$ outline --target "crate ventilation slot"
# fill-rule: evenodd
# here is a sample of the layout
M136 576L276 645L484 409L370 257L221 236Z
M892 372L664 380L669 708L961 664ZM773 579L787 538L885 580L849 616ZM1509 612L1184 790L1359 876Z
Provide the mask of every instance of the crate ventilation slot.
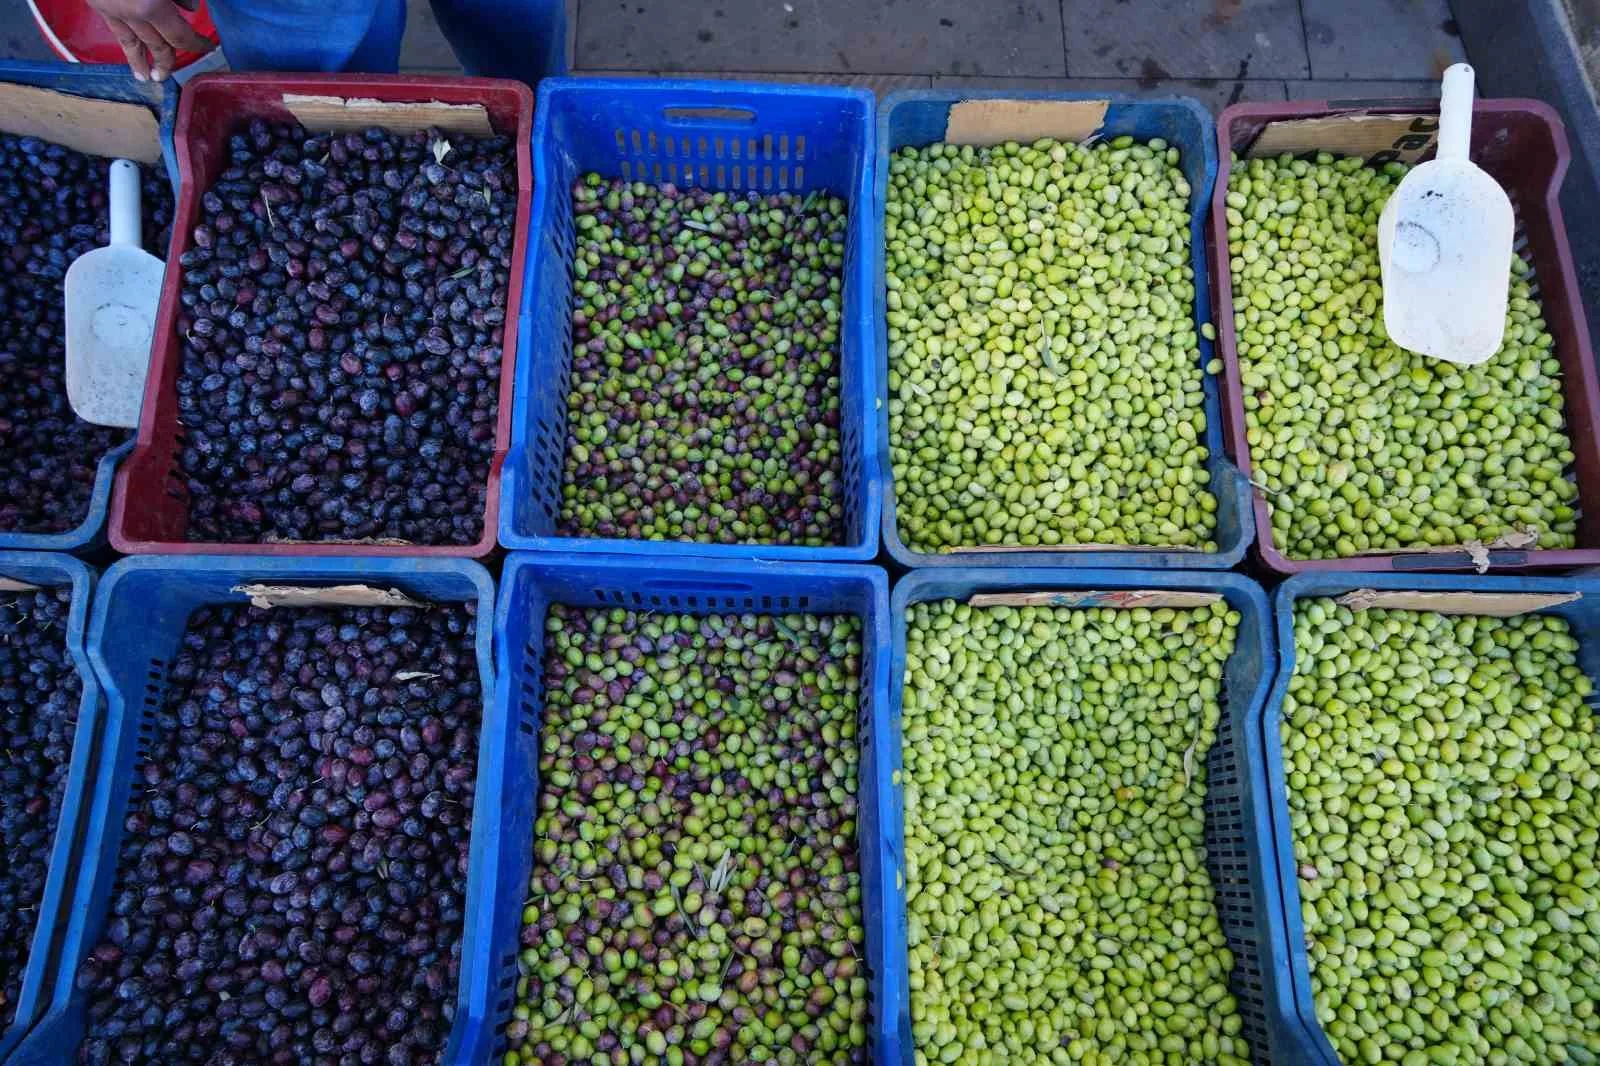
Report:
M597 604L649 609L674 609L703 610L715 612L738 612L742 610L806 610L811 602L808 596L757 596L721 594L653 593L594 587L589 591Z
M166 664L164 659L152 657L149 663L143 701L136 736L135 752L138 759L143 760L147 758L155 738L156 729L153 716L163 702L165 690Z
M691 137L618 127L613 130L623 179L746 191L803 189L806 136L768 133L755 138L719 135Z

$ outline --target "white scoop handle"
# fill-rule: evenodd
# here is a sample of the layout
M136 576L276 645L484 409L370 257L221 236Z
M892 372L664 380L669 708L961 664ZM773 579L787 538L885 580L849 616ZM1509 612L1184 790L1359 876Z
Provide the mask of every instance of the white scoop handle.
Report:
M1469 63L1456 63L1447 68L1442 77L1440 125L1437 154L1439 160L1467 160L1469 155L1474 95L1475 71Z
M142 246L142 225L140 207L140 173L138 165L126 159L117 159L110 164L109 190L109 224L111 245Z

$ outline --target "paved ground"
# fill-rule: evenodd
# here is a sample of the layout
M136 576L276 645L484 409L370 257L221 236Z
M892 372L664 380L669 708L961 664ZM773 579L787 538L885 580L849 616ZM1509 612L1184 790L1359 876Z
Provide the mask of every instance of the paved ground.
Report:
M933 85L1187 91L1218 107L1234 99L1413 95L1463 53L1446 0L990 0L978 4L968 0L696 0L581 0L575 24L575 66L584 70L674 72L820 73L849 76L877 86Z
M570 0L574 68L585 72L731 74L846 81L882 89L938 85L1184 92L1218 108L1235 99L1391 97L1434 92L1428 81L1463 52L1446 0L911 0ZM403 66L416 71L455 69L454 57L437 32L426 0L411 0ZM45 59L49 54L33 29L24 0L0 0L0 55Z

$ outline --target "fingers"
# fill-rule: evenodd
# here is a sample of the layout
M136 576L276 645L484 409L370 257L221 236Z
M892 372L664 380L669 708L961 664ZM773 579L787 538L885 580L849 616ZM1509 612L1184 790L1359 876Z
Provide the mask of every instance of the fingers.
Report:
M157 28L149 22L134 22L129 24L131 28L148 51L150 56L150 78L160 83L175 67L176 57L173 47Z
M128 23L120 19L108 16L102 16L123 50L133 76L140 81L148 81L150 74L150 67L144 44Z
M213 42L194 29L182 16L176 6L168 4L161 7L150 21L170 45L177 49L200 53L208 52L215 46Z

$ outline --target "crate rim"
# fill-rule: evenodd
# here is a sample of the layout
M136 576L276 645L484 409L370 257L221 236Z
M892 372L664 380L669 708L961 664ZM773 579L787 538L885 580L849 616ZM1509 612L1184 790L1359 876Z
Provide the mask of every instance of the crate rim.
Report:
M747 580L758 586L763 578L814 579L851 584L865 593L868 604L854 614L862 625L863 669L858 685L870 693L875 706L874 723L892 728L890 693L892 670L888 652L891 617L889 576L882 567L851 562L815 561L784 562L768 559L733 560L713 567L703 558L650 559L626 555L569 555L518 551L505 556L494 614L494 637L497 662L503 665L513 661L510 640L513 591L524 571L573 575L623 583L649 580L650 572L687 573L713 585L720 580ZM889 762L880 729L857 739L858 754L873 745L879 841L891 841L893 854L879 855L883 950L888 963L881 974L869 976L870 1013L867 1025L869 1048L892 1049L899 1046L895 1029L908 1002L903 970L895 961L904 954L903 886L902 835L898 804L894 804ZM476 960L486 972L472 974L473 981L491 989L497 973L493 947L494 914L486 907L474 929L486 942ZM497 674L495 700L509 717L515 700L512 671L506 666ZM841 613L810 608L756 608L754 614ZM493 995L486 991L482 1005L488 1007L474 1023L486 1027L494 1022ZM858 779L857 851L876 845L861 834L860 793L865 790ZM660 608L664 612L700 615L729 612L695 607ZM875 648L874 671L865 671L865 651ZM862 919L865 927L866 875L862 872ZM488 1066L483 1062L456 1059L451 1066ZM543 717L534 743L543 740ZM461 983L467 984L469 974L464 964Z
M141 83L132 78L126 67L101 64L77 64L60 61L0 59L0 83L21 84L72 95L149 107L157 119L162 165L173 192L174 212L181 189L173 133L177 108L178 89L175 82ZM17 549L74 552L91 549L107 530L112 487L120 461L132 451L133 438L109 448L98 461L84 520L72 528L55 533L27 532L0 532L0 550ZM118 100L102 95L103 89L145 98L143 105L131 100ZM60 79L61 85L39 84Z
M1386 115L1439 114L1440 100L1421 98L1374 101L1328 100L1235 103L1221 110L1216 121L1218 171L1211 198L1209 243L1216 268L1211 289L1217 356L1222 360L1223 438L1228 456L1247 480L1254 469L1246 436L1237 336L1232 309L1233 285L1227 258L1226 196L1234 159L1229 129L1239 120L1289 120L1367 114ZM1302 573L1459 573L1473 566L1467 550L1424 553L1386 552L1345 558L1311 559L1288 556L1276 543L1264 492L1248 484L1248 505L1256 531L1255 552L1274 575L1287 578ZM1560 201L1561 187L1572 160L1566 125L1556 109L1544 101L1518 97L1479 97L1473 103L1474 118L1530 113L1542 122L1550 134L1555 158L1543 195L1544 209L1551 219L1560 285L1581 298ZM1536 574L1562 568L1600 565L1600 547L1490 551L1490 568L1497 573ZM1571 322L1579 350L1573 358L1581 370L1576 384L1586 395L1591 411L1600 412L1600 378L1596 374L1587 319L1580 309ZM1564 374L1563 401L1569 407L1573 378ZM1518 561L1496 562L1508 553Z
M1262 650L1261 672L1248 697L1236 708L1230 707L1228 716L1243 743L1236 753L1240 780L1259 774L1259 737L1255 732L1270 701L1277 653L1270 596L1259 583L1245 575L1229 571L1155 569L1034 567L964 567L920 568L897 580L891 598L893 645L890 685L890 712L901 747L895 752L897 769L903 754L902 706L907 649L908 606L953 597L936 595L926 587L936 583L970 584L969 593L980 589L1123 590L1142 588L1222 592L1230 607L1241 601L1250 608L1240 625L1250 624ZM1248 884L1266 925L1264 938L1255 946L1265 983L1283 997L1291 955L1281 887L1272 877ZM1253 787L1240 797L1241 817L1255 837L1265 868L1273 868L1277 835L1267 791ZM905 850L902 787L891 794L900 833L897 844L903 857ZM909 953L906 949L895 962L905 967L901 975L908 988L904 1006L910 1010ZM1269 1049L1252 1046L1254 1062L1272 1062ZM1263 1018L1271 1017L1272 999L1265 986L1262 991ZM901 944L904 948L910 913L902 913ZM1213 901L1220 890L1212 884Z
M0 1032L0 1062L4 1060L46 1012L61 960L51 951L59 924L64 938L74 892L69 890L69 882L76 874L74 858L83 843L75 829L63 837L62 825L78 826L83 813L83 782L91 778L96 751L94 730L81 731L75 726L55 829L52 834L45 879L12 1022ZM70 586L71 592L63 642L80 679L81 693L78 703L78 724L92 723L104 694L85 650L87 622L96 581L96 571L77 557L63 554L0 549L0 576L41 569L65 580L44 583L44 587Z
M831 84L787 83L764 81L757 79L713 79L674 74L658 78L623 77L608 75L567 74L542 78L536 91L538 98L597 90L637 93L664 91L690 91L709 95L795 97L816 97L855 100L871 107L877 98L870 89ZM540 115L548 114L541 108Z
M517 527L515 507L509 503L499 508L498 544L510 552L569 552L585 557L616 554L623 557L737 562L775 560L842 562L872 562L879 553L878 533L883 506L884 463L875 433L863 425L861 435L861 537L857 542L813 547L755 542L730 544L675 540L659 540L524 534ZM530 148L546 144L550 136L551 99L597 92L632 96L671 92L684 92L732 104L751 99L812 99L853 103L863 108L863 163L852 187L856 202L850 217L865 210L867 222L860 237L870 244L882 244L878 234L867 231L876 217L874 198L876 141L873 132L876 98L872 91L855 87L676 77L658 79L565 75L543 79L539 86ZM508 502L520 493L518 470L534 429L518 416L513 421L500 484L500 494ZM543 151L533 150L534 191L529 213L530 226L547 216L553 191ZM862 361L863 391L873 397L878 396L876 351L866 351ZM531 395L534 355L525 352L516 370L518 397ZM869 275L867 291L861 296L871 315L875 304ZM534 281L532 266L521 279L524 294ZM843 363L843 340L848 324L841 311L840 359ZM864 348L872 349L874 336L862 337ZM863 247L862 256L877 255L872 247Z
M484 595L492 595L493 582L487 569L477 560L448 556L393 559L359 556L341 556L314 558L274 555L249 556L232 553L217 553L179 556L162 554L122 556L103 571L92 621L101 621L110 592L127 575L144 571L165 571L178 572L247 570L266 576L293 578L302 577L309 581L339 580L353 570L369 570L375 575L403 579L410 574L425 572L447 572L469 577Z
M1501 573L1486 575L1428 572L1306 571L1285 579L1271 594L1277 664L1271 692L1259 710L1260 734L1264 750L1265 791L1274 829L1267 853L1283 906L1289 956L1277 1002L1268 1002L1278 1013L1278 1021L1296 1033L1317 1058L1313 1066L1339 1066L1340 1061L1316 1016L1302 916L1286 773L1282 760L1282 707L1296 664L1293 624L1294 605L1299 599L1330 597L1359 589L1480 592L1489 593L1556 593L1577 591L1600 595L1600 575L1528 576ZM1528 613L1546 613L1547 608Z
M385 74L294 72L206 72L189 80L181 93L171 134L177 171L183 180L177 194L168 262L179 258L191 243L190 227L182 218L199 210L198 199L205 190L194 190L189 136L196 102L211 93L251 87L326 91L331 83L347 86L351 95L362 90L396 93L400 99L384 98L386 102L407 102L443 84L486 93L509 94L515 99L516 128L499 133L510 141L517 171L517 205L511 218L514 231L507 281L495 426L495 447L484 480L483 530L471 544L368 544L357 541L249 542L154 540L127 536L124 531L132 459L153 446L154 426L162 407L159 369L164 368L166 351L160 343L166 328L175 328L182 280L170 273L164 282L152 342L151 368L129 463L116 471L107 523L111 547L126 556L145 554L354 558L450 557L483 559L496 551L501 476L511 437L511 415L517 364L522 282L531 258L532 170L530 139L534 123L534 94L526 83L512 79L440 74ZM175 338L168 347L181 368L183 349Z
M1114 107L1181 110L1200 126L1201 167L1206 176L1204 187L1192 189L1189 208L1190 260L1194 269L1196 290L1192 317L1198 325L1211 320L1214 300L1205 266L1209 233L1206 223L1219 171L1212 113L1196 99L1179 93L1148 98L1123 92L985 89L959 90L933 88L896 90L884 95L878 105L875 127L878 147L874 193L879 235L874 284L878 401L875 417L882 487L881 534L884 547L895 562L906 569L966 567L1151 568L1152 559L1169 558L1171 568L1227 571L1240 562L1256 537L1255 522L1242 489L1235 495L1233 508L1239 528L1238 542L1213 552L1179 552L1163 546L1128 546L1116 549L1010 551L997 555L966 549L927 553L910 548L899 534L891 450L889 362L887 319L887 251L884 237L890 160L893 154L889 134L892 112L903 103L954 104L965 100L1104 101ZM1206 437L1216 437L1205 464L1214 479L1240 477L1226 450L1226 434L1220 417L1225 399L1219 382L1212 384L1213 375L1204 374L1203 383L1215 391L1215 412L1208 410ZM1203 367L1213 355L1217 342L1197 336L1199 364Z
M791 562L769 559L740 559L711 567L706 559L689 557L660 560L643 559L624 555L564 556L552 553L517 551L504 556L499 588L507 588L514 576L529 568L579 572L594 571L626 579L646 567L655 566L663 570L678 569L698 570L705 580L775 577L865 580L874 590L881 586L887 604L889 593L888 575L881 567L856 563L811 560ZM497 645L506 638L511 604L496 602L494 635ZM673 608L671 613L704 613L692 608ZM751 613L780 613L762 610ZM886 627L888 619L879 619ZM788 613L802 613L798 608Z
M399 580L430 574L464 579L472 593L447 602L471 602L477 605L473 645L480 679L482 710L475 789L485 785L484 766L493 759L483 749L484 736L499 722L494 694L498 690L490 627L497 588L488 571L476 560L445 556L392 559L353 556L324 558L222 555L204 556L151 555L122 557L101 575L85 630L87 658L105 700L91 723L102 742L114 708L119 716L119 733L135 727L126 702L115 687L100 680L111 673L104 654L105 633L112 594L123 579L144 573L193 574L237 574L239 579L256 576L294 581ZM88 807L81 863L93 875L74 886L57 966L42 994L44 1000L31 1032L43 1030L52 1019L72 1013L77 962L90 947L86 927L103 913L91 914L85 898L102 866L110 863L113 890L118 854L105 855L105 834L114 830L106 824L107 806L132 783L101 780L112 775L114 767L107 763L97 767L78 797ZM492 820L498 806L498 792L480 807L476 802L469 846L469 867L464 895L463 960L471 948L466 939L478 904L472 891L480 846L479 818ZM454 993L458 1008L446 1046L466 1024L467 1014L459 1009L465 997L464 964ZM244 605L248 602L241 594L237 601L210 600ZM97 837L93 854L89 851L90 837Z

